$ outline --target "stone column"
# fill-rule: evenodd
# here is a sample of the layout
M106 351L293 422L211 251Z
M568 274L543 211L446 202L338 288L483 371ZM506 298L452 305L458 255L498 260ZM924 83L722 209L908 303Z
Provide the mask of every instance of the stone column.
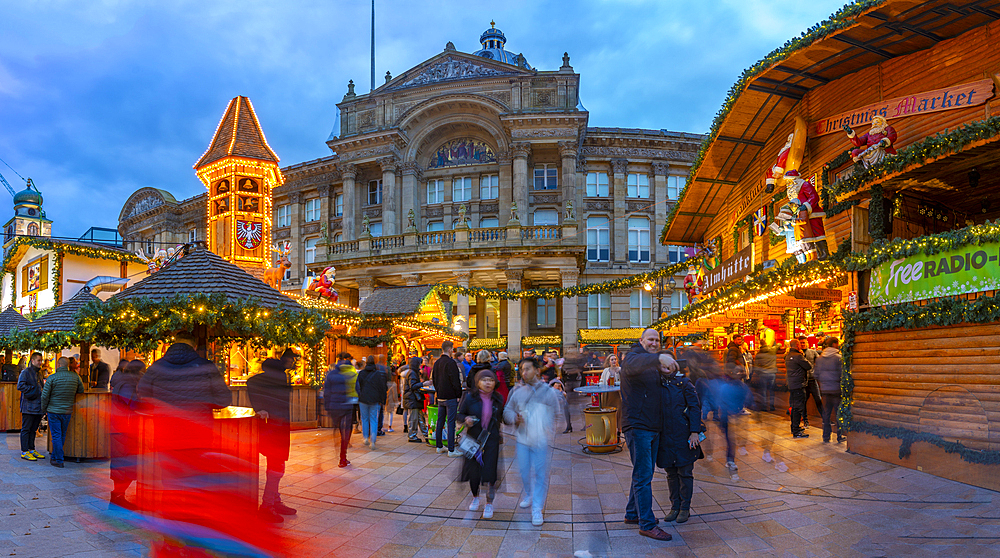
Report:
M562 175L561 180L561 187L563 198L563 205L570 200L576 205L576 188L577 183L576 179L577 159L578 154L576 142L568 141L558 142L558 147L562 165L561 170Z
M659 232L664 225L669 208L667 202L667 178L669 167L668 162L656 161L652 165L654 175L653 180L654 222L650 230L653 254L652 262L661 265L670 265L667 246L658 242Z
M401 179L401 202L399 210L400 230L405 231L408 226L408 220L407 216L410 210L413 210L415 223L418 227L422 217L421 213L422 205L420 201L420 184L423 178L421 170L415 161L404 162L400 165Z
M329 242L333 239L333 234L330 230L330 218L332 214L330 195L332 187L328 184L321 184L317 187L320 203L320 240L317 244L316 257L316 261L324 261L328 259L328 244L323 244Z
M391 236L400 234L396 181L396 172L398 164L398 160L394 157L386 157L378 160L382 171L382 203L383 213L382 218L383 236Z
M476 338L488 338L486 299L482 297L477 297L476 301L477 303L477 321Z
M498 222L501 227L506 224L508 217L508 210L513 199L512 169L511 168L512 158L509 151L496 152L496 157L499 169L498 174L498 184L499 188L498 205Z
M507 309L506 315L507 321L507 333L508 339L507 348L509 355L512 361L519 361L521 352L522 322L522 304L520 299L515 300L508 300L506 305ZM504 271L507 279L506 289L516 291L521 290L521 283L523 274L523 270L515 270L509 269Z
M562 353L564 357L568 348L577 346L578 313L579 313L577 297L562 298L562 341L563 349ZM570 270L562 270L560 273L561 284L563 289L577 285L579 274L578 270L574 269Z
M358 279L359 304L374 292L375 280L373 277L362 277Z
M586 191L587 161L585 157L579 155L576 160L576 197L574 201L578 218L578 244L586 244L587 240L586 233L586 209L584 199Z
M530 186L528 163L528 158L531 152L531 147L529 143L520 142L512 144L511 153L513 157L513 201L517 203L517 208L520 213L519 218L522 223L527 223L526 216L529 210L528 203L528 194Z
M612 253L612 262L626 263L628 259L627 223L626 219L627 207L627 185L626 181L627 169L627 159L617 158L611 161L613 189L613 215L610 241Z
M358 221L356 220L358 203L356 185L357 169L355 164L346 164L341 167L341 172L343 183L343 194L344 198L342 224L343 241L355 240L357 237L356 225Z
M300 191L293 191L288 194L288 199L290 214L290 238L288 239L291 244L291 252L288 257L291 265L291 279L300 281L304 276L304 244L301 237L302 209L301 203L302 197Z
M462 315L465 319L462 325L462 331L469 334L469 315L470 307L468 295L462 294L457 294L457 299L458 309L455 315ZM470 284L471 272L467 271L457 271L453 274L457 277L458 287L468 288ZM467 341L462 345L467 345Z

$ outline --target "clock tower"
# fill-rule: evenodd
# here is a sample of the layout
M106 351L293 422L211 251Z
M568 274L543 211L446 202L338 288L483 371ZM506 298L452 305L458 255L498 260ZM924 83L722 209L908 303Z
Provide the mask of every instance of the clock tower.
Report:
M4 251L19 236L37 237L51 237L51 229L52 221L47 219L42 206L43 198L31 179L29 178L25 189L14 196L14 217L7 222L4 227Z
M284 182L278 165L279 159L267 143L250 101L247 97L239 96L230 101L209 147L194 167L198 177L208 189L207 204L207 243L210 250L259 278L270 265L270 251L272 240L272 190Z

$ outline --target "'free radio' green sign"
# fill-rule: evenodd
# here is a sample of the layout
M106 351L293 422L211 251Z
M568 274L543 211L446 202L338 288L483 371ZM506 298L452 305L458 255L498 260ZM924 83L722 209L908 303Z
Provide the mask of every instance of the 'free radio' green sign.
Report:
M872 270L869 294L869 300L872 305L885 305L990 290L1000 290L1000 241L976 246L968 246L958 249L933 255L920 254L883 263Z

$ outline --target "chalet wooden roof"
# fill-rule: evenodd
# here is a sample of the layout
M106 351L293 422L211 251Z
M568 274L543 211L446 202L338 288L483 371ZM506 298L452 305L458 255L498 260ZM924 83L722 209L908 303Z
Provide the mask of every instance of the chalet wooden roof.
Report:
M420 285L416 286L377 288L360 303L359 309L362 314L381 314L397 316L408 316L416 314L420 311L423 302L433 289L434 285Z
M705 139L705 154L699 166L694 170L676 213L663 232L661 239L664 244L687 244L700 242L713 219L721 211L734 186L738 184L776 129L810 90L884 61L930 48L942 40L953 38L1000 18L1000 0L888 0L861 13L852 24L823 36L783 57L778 57L764 70L749 80L735 98L717 133Z
M185 296L200 294L209 295L219 293L234 301L254 298L258 300L261 306L271 308L301 309L300 305L280 292L240 268L208 250L201 244L195 244L182 257L146 278L114 295L117 299L126 300L145 298L156 302L171 299L178 295Z
M208 149L193 167L197 169L229 156L242 157L276 163L280 160L267 143L251 103L247 97L239 96L231 100L219 124Z
M30 323L29 330L39 332L61 332L74 331L76 327L76 315L85 304L91 301L101 301L98 297L93 294L88 289L84 288L68 300L56 306L42 316Z
M6 336L14 329L27 330L32 323L12 307L9 307L0 313L0 337Z

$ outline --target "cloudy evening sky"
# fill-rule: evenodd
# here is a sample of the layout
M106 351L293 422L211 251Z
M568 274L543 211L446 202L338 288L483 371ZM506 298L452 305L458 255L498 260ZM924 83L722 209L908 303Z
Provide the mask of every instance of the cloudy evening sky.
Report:
M0 157L39 186L56 236L79 236L91 226L116 227L122 204L134 190L146 186L166 189L182 200L204 190L191 168L206 148L229 99L237 95L250 96L269 142L285 166L329 155L326 143L349 78L355 80L359 94L369 90L369 0L215 2L211 0L147 2L116 0L0 2ZM786 41L840 8L843 0L802 0L508 1L503 4L420 0L377 0L377 80L382 83L386 70L396 75L439 53L450 40L464 53L479 50L478 37L493 18L508 39L507 50L522 54L539 70L558 70L564 50L581 78L581 99L590 113L590 126L635 127L704 133L740 72ZM0 163L0 171L18 191L25 185L9 168ZM1 223L11 215L9 194L0 192Z

